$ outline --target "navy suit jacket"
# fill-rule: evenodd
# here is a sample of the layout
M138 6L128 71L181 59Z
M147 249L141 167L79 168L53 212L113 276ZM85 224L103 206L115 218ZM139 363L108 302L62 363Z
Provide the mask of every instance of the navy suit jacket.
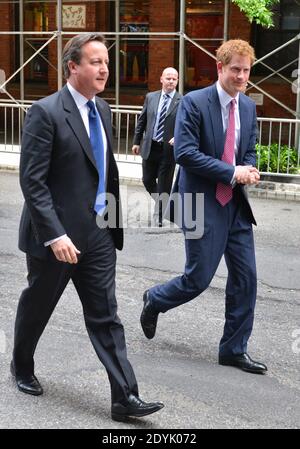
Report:
M88 233L94 218L94 206L99 178L98 172L89 138L79 111L66 85L62 90L33 104L27 113L23 129L20 166L20 182L25 201L19 229L19 248L23 251L41 259L46 259L51 251L50 247L45 247L43 244L66 233L80 251L84 252L87 242ZM119 184L118 169L112 151L112 140L111 113L109 105L101 99L96 98L96 103L107 137L107 191L114 195L116 202L116 225L111 231L115 245L120 250L123 245L123 231L121 221L121 209L119 205Z
M188 193L204 193L205 223L209 220L215 220L218 215L217 211L220 206L216 199L216 188L218 181L229 185L234 175L234 167L221 160L224 148L225 136L223 129L221 109L216 86L215 84L204 89L191 92L183 97L179 106L176 118L174 152L176 161L180 166L174 186L173 192ZM240 143L236 160L237 165L255 165L256 161L255 149L257 124L255 103L241 92L238 103L241 124ZM237 184L235 188L239 196L240 203L251 223L256 224L251 208L248 201L246 192L243 185Z

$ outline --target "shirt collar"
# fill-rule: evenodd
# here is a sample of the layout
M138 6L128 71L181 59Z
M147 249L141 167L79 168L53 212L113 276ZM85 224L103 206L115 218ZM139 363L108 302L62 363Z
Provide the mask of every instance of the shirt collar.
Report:
M164 94L168 94L168 95L172 100L175 94L176 90L175 88L172 92L166 92L162 90L161 95L162 97Z
M236 100L236 104L238 105L239 97L239 92L235 98L231 97L222 87L219 81L217 81L216 85L219 98L221 106L225 109L234 98Z
M79 92L68 82L67 81L67 86L78 108L79 109L86 105L88 101L88 99ZM94 97L90 100L93 101L95 104L95 97Z

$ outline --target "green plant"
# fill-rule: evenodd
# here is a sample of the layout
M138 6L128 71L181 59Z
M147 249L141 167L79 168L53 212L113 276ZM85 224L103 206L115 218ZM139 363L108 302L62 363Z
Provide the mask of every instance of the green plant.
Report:
M300 167L298 161L298 156L296 148L291 148L286 145L278 146L280 145L276 143L274 143L269 146L256 144L257 160L257 166L260 172L264 172L279 173L300 174Z
M230 0L236 4L239 8L247 17L250 22L255 21L256 23L268 28L274 26L273 23L272 16L273 14L271 10L273 5L274 4L279 2L279 0Z

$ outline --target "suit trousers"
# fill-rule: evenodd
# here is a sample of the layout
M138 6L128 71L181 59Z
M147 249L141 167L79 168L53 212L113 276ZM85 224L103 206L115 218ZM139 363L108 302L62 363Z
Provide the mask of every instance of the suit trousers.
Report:
M25 376L34 372L34 353L39 339L57 303L70 279L72 279L82 304L85 323L89 337L100 360L106 368L111 386L111 394L112 402L121 402L125 404L130 393L138 395L138 388L135 376L130 363L127 358L124 330L117 313L117 304L115 294L115 278L116 252L110 231L106 229L98 229L95 219L92 226L87 235L87 247L79 256L78 264L70 264L57 261L50 249L48 260L43 260L27 255L28 277L28 287L22 292L18 306L15 327L15 335L13 357L17 375Z
M151 195L156 194L160 195L164 193L170 194L172 186L175 164L173 154L168 154L164 148L163 142L159 143L152 140L151 151L148 159L143 159L142 163L143 175L143 183L147 191ZM155 215L157 215L161 218L163 215L167 205L167 201L163 202L156 202Z
M220 342L219 351L220 355L229 355L245 353L247 349L247 343L251 333L253 325L257 286L256 267L252 226L245 212L234 198L224 207L216 204L220 215L214 220L210 220L209 225L205 225L204 234L201 239L185 239L186 261L184 274L175 278L164 284L155 286L149 290L149 297L152 305L157 312L164 312L192 300L203 292L209 285L224 254L228 271L228 275L226 287L225 316L225 323L223 335Z

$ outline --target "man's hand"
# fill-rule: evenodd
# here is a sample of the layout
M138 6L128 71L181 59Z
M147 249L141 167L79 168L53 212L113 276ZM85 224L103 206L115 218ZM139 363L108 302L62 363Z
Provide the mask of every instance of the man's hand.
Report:
M251 166L247 165L249 166L236 166L235 169L235 178L234 178L237 183L244 184L258 184L259 180L260 180L260 176L259 172L256 167Z
M140 152L140 145L133 145L132 148L132 152L134 155L138 155Z
M64 236L57 241L53 243L50 245L53 252L57 260L62 262L66 262L72 264L76 264L78 261L77 254L80 254L80 252L75 246L72 242L70 238L66 236Z

